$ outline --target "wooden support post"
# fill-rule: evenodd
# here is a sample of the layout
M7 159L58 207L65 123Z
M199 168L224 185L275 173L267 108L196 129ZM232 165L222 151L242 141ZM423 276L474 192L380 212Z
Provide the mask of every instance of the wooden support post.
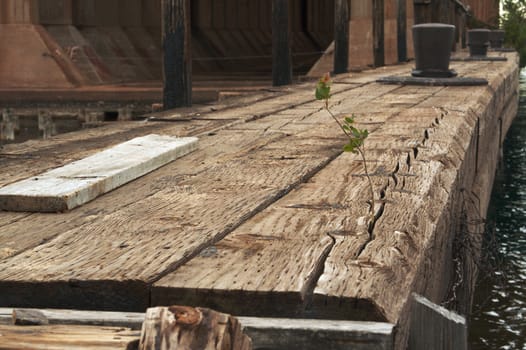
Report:
M420 24L432 22L430 12L430 7L431 1L429 0L414 0L414 24Z
M349 0L335 0L335 20L334 29L335 33L334 35L335 39L334 68L334 73L337 74L348 72L349 56Z
M287 85L292 83L292 64L290 44L290 37L289 0L272 0L272 17L273 65L273 85L276 86Z
M459 30L460 28L461 32L461 35L460 33L461 39L461 45L462 49L468 48L467 47L467 17L466 19L467 15L462 10L459 16L460 18Z
M397 9L398 7L397 16L397 44L398 58L398 62L407 62L407 0L397 0L398 4Z
M162 0L162 11L163 33L162 37L163 45L163 73L164 83L163 96L164 110L180 107L191 106L192 98L192 73L191 38L190 11L190 0Z
M39 8L40 24L45 25L69 25L73 24L73 0L39 0Z
M178 306L151 308L147 310L141 333L139 350L168 350L183 349L202 350L206 349L223 350L249 350L253 348L250 338L243 333L240 324L236 318L204 308L197 308Z
M384 7L384 0L373 0L373 44L374 66L377 67L383 66L385 63L385 57L384 53L385 49L385 41L384 24L385 20L384 15L385 10Z
M419 295L413 293L413 298L411 316L411 324L408 350L419 350L423 349L428 350L467 350L467 327L465 318L433 303Z

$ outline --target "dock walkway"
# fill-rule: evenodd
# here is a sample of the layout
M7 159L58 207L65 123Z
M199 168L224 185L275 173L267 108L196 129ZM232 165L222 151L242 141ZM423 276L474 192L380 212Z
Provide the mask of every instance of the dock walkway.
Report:
M0 150L0 187L85 157L129 139L151 133L178 136L199 136L199 150L70 212L51 214L0 212L0 306L143 311L150 305L180 304L205 306L236 315L272 317L296 317L388 322L400 325L396 343L407 341L407 322L410 294L415 291L438 303L447 295L452 249L458 213L465 204L464 196L476 198L478 215L484 216L501 143L517 109L518 68L515 53L501 53L509 59L505 62L451 62L458 75L488 79L488 86L462 87L385 85L374 82L386 75L409 75L411 64L337 76L334 81L331 109L340 116L354 114L359 127L369 129L366 153L378 200L373 225L366 226L368 190L360 156L341 152L345 139L320 102L314 99L314 82L271 91L235 105L207 107L164 113L146 122L126 122L17 145L8 145Z

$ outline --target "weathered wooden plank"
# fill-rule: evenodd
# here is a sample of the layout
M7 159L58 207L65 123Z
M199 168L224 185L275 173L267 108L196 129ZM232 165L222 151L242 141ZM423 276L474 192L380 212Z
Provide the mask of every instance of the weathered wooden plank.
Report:
M59 325L39 326L14 326L0 325L0 332L1 336L0 349L18 350L42 350L46 349L69 350L98 349L102 350L131 349L139 342L140 331L134 331L124 328L118 328L87 326L63 326Z
M139 177L191 152L197 148L197 138L177 138L155 135L149 135L131 140L89 157L49 171L34 177L0 188L0 210L40 212L59 212L72 209Z
M163 34L162 38L163 44L163 79L164 83L163 92L163 108L166 110L180 107L191 106L192 102L192 68L190 10L190 0L162 0L162 4Z
M226 350L252 350L252 343L250 338L243 333L241 325L235 317L204 308L196 308L179 306L148 308L141 332L141 339L138 350L171 350L182 349L203 350L207 349Z
M70 325L88 325L97 326L122 327L136 330L140 330L145 317L144 313L105 312L95 311L64 310L50 309L20 309L0 308L0 324L17 324L28 323L27 314L38 314L39 319L45 320L43 324Z
M188 172L183 169L188 166L198 172L217 161L241 157L245 149L257 148L281 135L264 132L266 120L278 119L279 123L284 120L278 132L283 133L297 132L311 128L321 121L307 117L320 108L318 103L313 103L312 86L308 87L283 99L270 99L255 103L248 109L243 102L239 108L220 109L216 112L196 110L204 117L211 120L172 124L154 123L155 130L138 125L136 130L119 133L116 125L86 131L78 142L74 142L76 135L63 135L55 137L53 142L44 140L39 143L27 143L23 145L9 145L9 153L31 155L20 160L9 162L6 168L9 175L14 179L29 177L55 163L58 167L70 159L89 155L98 149L145 131L160 131L167 134L189 135L199 131L204 132L201 149L192 154L188 161L184 158L178 161L186 164L179 167L167 166L150 175L137 180L98 199L97 203L90 203L72 212L57 214L52 216L36 214L30 216L0 212L0 224L10 226L0 231L0 246L5 258L48 241L56 235L98 220L100 216L108 214L150 195L163 186L176 186L177 180L186 176ZM357 74L360 84L334 84L335 98L340 94L352 92L350 101L363 102L363 107L357 108L355 104L336 102L335 107L344 106L350 110L370 110L370 100L397 87L376 87L372 90L364 83L366 79ZM214 130L213 125L225 125L224 117L239 118L248 121L258 118L257 122L243 123L233 129L239 129L243 125L244 135L238 131L217 137L206 136L209 132ZM285 118L281 115L271 116L279 111L284 111L291 106L296 108L285 112L291 114ZM247 135L246 129L257 130L259 124L262 131ZM171 114L163 113L161 118L170 118ZM36 146L41 143L44 145L43 150ZM131 128L130 124L126 124L126 131ZM180 113L175 113L174 117L181 117ZM193 163L197 159L198 166Z
M354 158L347 156L332 162L306 184L301 186L290 194L237 229L226 238L163 279L156 283L152 291L152 302L156 304L179 303L194 305L205 302L210 303L219 310L238 314L251 315L299 317L306 314L305 308L326 257L338 236L345 236L352 240L355 253L370 239L367 232L367 202L369 191L366 180L361 175L361 164ZM327 318L342 318L341 314L337 312L331 314L321 313L315 316Z
M433 350L437 349L446 350L468 350L468 331L466 319L459 315L435 304L423 297L417 294L413 294L413 298L411 314L411 327L408 350L426 349Z
M305 319L264 318L258 317L237 317L244 331L252 340L254 347L259 348L300 349L317 349L321 348L346 349L351 346L355 349L370 349L372 345L377 349L392 349L395 325L386 323ZM117 326L137 330L141 329L145 317L144 313L103 312L99 311L55 310L31 310L41 312L47 318L50 324L70 325ZM12 324L12 309L0 309L0 324Z
M394 328L392 324L367 322L340 321L318 320L253 318L241 317L239 319L245 332L252 338L255 348L274 349L285 349L310 350L325 349L342 350L346 349L363 350L373 349L384 350L389 350L393 349Z
M282 137L279 141L255 150L247 149L241 158L228 160L210 167L203 172L183 178L168 188L161 187L158 191L146 198L119 210L105 215L103 220L97 220L69 230L49 242L34 249L31 254L18 255L5 262L10 267L1 271L8 273L1 277L0 289L6 287L6 292L0 293L0 304L5 305L26 305L80 307L77 303L94 302L105 308L122 308L126 310L136 310L147 301L145 283L174 268L213 242L221 238L241 223L309 177L325 164L338 151L327 147L322 140L306 140L301 137ZM81 298L75 293L101 293L101 297ZM40 289L38 295L33 294L31 285ZM28 269L23 267L24 261L36 268ZM78 283L68 283L71 278L78 280L81 288L77 288ZM121 284L132 289L128 291L117 287ZM66 255L61 249L66 245L70 246ZM148 222L144 223L144 214L148 217ZM55 298L58 289L60 298ZM31 280L30 284L23 282Z
M272 0L272 42L273 47L272 51L273 61L272 71L273 79L273 85L276 86L289 85L292 81L292 57L291 59L290 27L289 0Z

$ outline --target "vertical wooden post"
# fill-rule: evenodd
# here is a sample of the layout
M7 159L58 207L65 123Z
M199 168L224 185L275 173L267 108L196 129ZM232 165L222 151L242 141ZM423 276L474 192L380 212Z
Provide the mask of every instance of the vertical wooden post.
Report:
M278 86L291 84L292 80L292 64L290 44L290 39L289 0L272 0L272 17L273 65L273 85Z
M69 25L73 24L73 5L72 0L39 0L39 10L40 24L47 25Z
M334 73L337 74L348 72L349 54L349 0L335 0L335 9L334 38L335 43L334 64Z
M163 32L162 36L163 48L163 75L164 81L163 98L164 110L187 106L191 106L192 98L192 67L191 44L190 5L190 0L162 0L162 12Z
M430 350L467 350L467 327L465 318L433 303L419 295L413 294L410 328L409 343L408 350L419 350L423 349Z
M397 19L397 44L398 58L398 62L407 62L407 0L397 0L398 4Z
M373 44L374 66L376 67L383 66L385 62L384 47L385 40L384 25L385 20L384 17L384 0L373 0Z

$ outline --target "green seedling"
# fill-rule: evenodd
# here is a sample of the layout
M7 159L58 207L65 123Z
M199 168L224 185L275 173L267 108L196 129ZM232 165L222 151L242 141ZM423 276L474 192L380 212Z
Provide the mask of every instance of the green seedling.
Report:
M369 184L370 196L370 216L374 214L375 203L374 192L374 186L368 170L365 152L365 141L369 134L368 130L364 129L355 128L355 117L353 114L351 117L347 116L341 121L334 115L330 109L329 103L331 96L331 79L329 74L327 73L317 82L315 94L317 100L324 101L324 108L337 124L346 136L348 140L344 146L343 151L361 155L361 157L363 162L364 172Z

